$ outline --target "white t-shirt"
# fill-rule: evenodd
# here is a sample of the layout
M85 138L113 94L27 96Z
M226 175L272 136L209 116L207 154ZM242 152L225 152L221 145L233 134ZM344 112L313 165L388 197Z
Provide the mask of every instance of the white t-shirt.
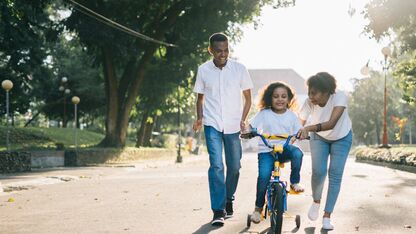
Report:
M212 59L199 66L193 92L204 95L203 110L203 124L214 127L218 131L228 134L239 132L243 106L242 103L242 91L254 88L253 84L248 72L244 65L228 58L226 66L221 69L215 66Z
M256 128L258 132L272 134L287 134L291 135L297 133L301 127L300 121L297 116L293 111L289 110L282 114L278 114L274 112L270 109L264 109L257 113L250 121L250 125L254 128ZM264 145L263 141L259 137L258 146L258 153L267 152L273 150ZM268 140L271 145L279 144L283 144L286 140Z
M344 137L348 134L352 127L350 117L349 119L347 105L348 107L348 99L347 95L343 92L338 90L333 94L331 94L325 106L321 107L318 105L313 105L308 97L305 102L301 109L299 116L302 120L308 120L308 117L311 125L326 122L330 119L333 109L338 106L345 107L344 111L340 118L333 129L325 131L317 132L318 135L328 140L336 140L340 139Z

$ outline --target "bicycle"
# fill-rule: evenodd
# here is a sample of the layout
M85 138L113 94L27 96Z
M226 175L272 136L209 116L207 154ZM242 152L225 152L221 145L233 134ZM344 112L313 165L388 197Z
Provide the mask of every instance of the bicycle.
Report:
M265 207L265 212L263 217L266 219L267 215L271 216L271 229L272 233L276 234L280 234L282 230L283 215L287 210L287 194L300 194L294 190L286 191L287 183L280 180L280 168L284 167L283 159L282 158L282 154L285 149L289 144L292 138L295 137L296 139L296 135L286 135L288 134L276 135L262 134L258 133L256 129L252 129L250 132L241 134L241 138L248 139L256 137L260 137L266 146L272 149L272 154L275 158L274 168L271 174L271 178L267 189L266 196L267 204ZM285 144L276 145L272 145L265 139L274 140L285 140ZM296 227L299 228L301 222L300 215L296 215L295 219ZM249 228L251 225L251 215L249 214L247 218L247 227Z

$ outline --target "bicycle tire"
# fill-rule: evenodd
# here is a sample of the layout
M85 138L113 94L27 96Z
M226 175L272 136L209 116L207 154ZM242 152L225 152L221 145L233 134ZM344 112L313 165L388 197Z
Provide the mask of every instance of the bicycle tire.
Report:
M283 217L284 209L284 189L280 183L275 183L273 186L271 201L272 201L271 222L271 233L276 234L281 234L282 230Z

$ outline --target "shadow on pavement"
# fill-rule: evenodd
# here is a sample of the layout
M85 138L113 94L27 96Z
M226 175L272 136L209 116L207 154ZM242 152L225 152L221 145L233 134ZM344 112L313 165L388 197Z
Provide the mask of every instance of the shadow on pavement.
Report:
M315 234L315 232L316 228L314 227L308 227L303 230L305 230L305 234ZM322 228L320 230L320 234L328 234L330 230L326 230Z
M214 230L221 228L221 226L215 226L211 225L211 222L209 222L205 224L200 227L199 229L192 233L193 234L201 234L208 233Z

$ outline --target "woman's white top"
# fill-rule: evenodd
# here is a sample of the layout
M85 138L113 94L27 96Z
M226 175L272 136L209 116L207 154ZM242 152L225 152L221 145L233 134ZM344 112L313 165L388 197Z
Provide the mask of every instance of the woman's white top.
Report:
M286 112L281 114L277 114L270 109L264 109L257 113L250 121L250 125L254 128L256 128L259 132L263 133L274 134L295 134L300 130L301 126L300 122L297 116L294 112L290 110L286 110ZM265 146L261 139L259 137L258 146L258 153L267 152L271 152L269 151L273 150ZM271 145L279 144L283 144L286 140L268 140Z
M318 105L313 105L309 99L306 100L300 111L299 117L303 120L307 121L312 125L325 122L329 120L332 113L334 107L345 107L344 111L333 129L324 131L317 132L318 135L328 140L336 140L340 139L344 137L348 134L352 127L351 121L348 114L348 96L343 92L338 90L333 94L331 94L325 106L321 107Z

